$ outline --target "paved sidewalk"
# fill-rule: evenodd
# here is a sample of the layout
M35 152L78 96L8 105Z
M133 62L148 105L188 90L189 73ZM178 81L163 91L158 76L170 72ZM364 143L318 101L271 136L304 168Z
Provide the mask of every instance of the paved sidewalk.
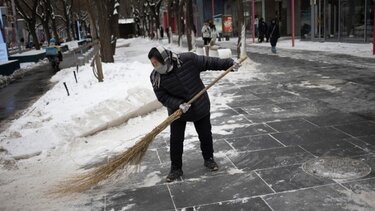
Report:
M364 178L340 181L312 176L304 172L301 166L304 162L317 157L326 156L349 157L363 161L375 169L375 72L368 59L362 66L357 64L362 60L352 59L356 64L351 65L351 57L343 64L336 62L309 60L309 52L303 52L307 59L282 57L278 55L270 55L260 51L248 54L253 61L260 64L257 68L259 75L250 79L245 79L233 84L230 77L225 78L210 93L213 104L229 96L235 99L227 105L212 111L211 115L215 140L214 145L216 159L220 166L220 170L214 173L208 172L204 167L197 136L187 136L185 141L184 162L184 177L179 181L167 184L164 179L169 170L168 131L158 136L149 150L140 172L117 184L116 191L108 193L104 198L93 195L93 200L86 206L96 210L173 210L177 209L196 210L294 210L375 210L375 171ZM207 81L212 81L213 75L206 74L202 77Z

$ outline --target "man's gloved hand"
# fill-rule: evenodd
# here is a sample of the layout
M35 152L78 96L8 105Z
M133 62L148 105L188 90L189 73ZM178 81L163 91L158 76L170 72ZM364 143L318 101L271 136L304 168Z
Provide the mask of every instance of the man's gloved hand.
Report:
M241 64L236 61L234 61L233 66L232 72L237 72L238 70L241 66Z
M184 113L186 113L189 109L191 106L190 104L184 103L182 104L180 104L179 107L182 111Z

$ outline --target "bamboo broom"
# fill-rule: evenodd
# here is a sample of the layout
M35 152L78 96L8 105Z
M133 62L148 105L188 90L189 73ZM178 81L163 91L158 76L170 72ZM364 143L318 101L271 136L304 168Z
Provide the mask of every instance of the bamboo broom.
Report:
M113 175L119 170L132 165L136 165L140 164L149 146L157 135L160 133L174 121L178 119L182 115L182 111L183 110L179 109L171 115L160 124L147 134L139 141L133 146L128 149L124 152L116 156L105 164L83 174L78 176L72 177L62 182L57 186L57 190L50 192L54 194L65 195L72 193L81 192L86 190L96 185L100 182L108 178ZM197 94L189 101L188 100L187 104L191 104L204 94L207 90L215 84L232 70L234 66L229 68ZM247 59L247 57L238 60L239 63L241 63Z

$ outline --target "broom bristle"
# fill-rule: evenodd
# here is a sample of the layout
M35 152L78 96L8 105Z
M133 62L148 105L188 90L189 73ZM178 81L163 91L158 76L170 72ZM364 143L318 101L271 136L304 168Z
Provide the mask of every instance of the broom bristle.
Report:
M118 155L107 163L83 174L78 176L72 177L67 180L60 183L55 191L51 192L51 194L66 195L72 193L81 192L86 190L94 186L113 175L119 170L132 165L139 165L141 162L149 146L157 135L161 132L167 127L174 121L180 117L182 113L180 109L179 109L151 131L151 132L147 134L139 141L133 146L124 152Z

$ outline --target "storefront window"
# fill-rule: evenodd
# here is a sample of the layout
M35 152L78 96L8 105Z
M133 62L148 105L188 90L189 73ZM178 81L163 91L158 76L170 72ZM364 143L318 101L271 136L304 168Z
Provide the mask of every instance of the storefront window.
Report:
M374 17L374 1L372 0L367 0L367 5L366 24L367 28L366 26L366 41L372 41L373 35L373 29L374 23L373 25Z
M311 9L310 0L301 0L300 20L301 26L301 39L310 39L311 37Z
M329 40L337 41L339 37L339 0L327 0L325 20L326 26L326 30L327 34L325 36L326 39L331 39Z
M349 41L364 40L365 36L365 1L367 0L341 0L341 10L340 8L341 15L340 13L341 18L340 20L341 36L342 40L347 41Z

